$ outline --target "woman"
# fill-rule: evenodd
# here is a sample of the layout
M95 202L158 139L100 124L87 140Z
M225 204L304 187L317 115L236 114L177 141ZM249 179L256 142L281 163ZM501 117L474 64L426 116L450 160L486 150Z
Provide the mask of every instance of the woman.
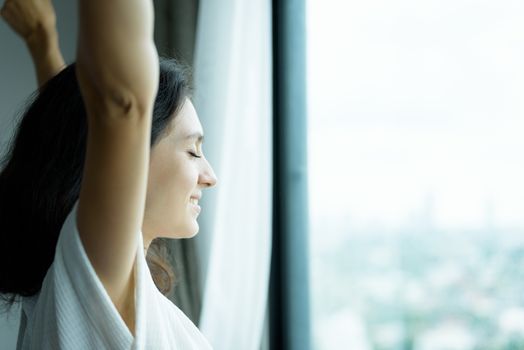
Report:
M29 39L37 36L24 21L39 30L54 28L54 13L50 0L6 0L1 13L4 18L27 42L34 59L40 87L20 122L14 139L2 165L0 176L0 291L11 306L18 296L22 302L22 318L17 348L23 349L210 349L209 343L187 317L157 289L161 281L150 273L145 257L151 243L156 237L189 238L198 232L199 201L203 189L216 185L216 176L202 152L203 130L190 99L185 73L175 60L159 59L153 40L153 10L151 0L80 0L78 38L76 62L64 68L55 35L54 48L44 48L42 57L55 57L45 63L29 44ZM29 13L36 19L33 23Z

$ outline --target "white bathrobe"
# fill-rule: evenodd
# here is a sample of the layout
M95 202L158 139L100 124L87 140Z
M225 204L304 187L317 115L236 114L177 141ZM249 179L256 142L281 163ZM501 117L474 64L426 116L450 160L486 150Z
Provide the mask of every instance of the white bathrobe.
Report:
M137 233L138 244L135 274L136 285L135 296L136 320L134 337L121 317L87 257L79 236L76 224L77 201L64 223L57 244L54 261L48 270L40 292L34 296L23 298L21 321L17 346L17 350L46 350L69 349L73 350L94 349L100 350L105 349L117 350L144 349L158 350L169 349L187 350L194 349L211 349L210 344L198 329L180 309L158 291L153 281L144 255L142 233Z

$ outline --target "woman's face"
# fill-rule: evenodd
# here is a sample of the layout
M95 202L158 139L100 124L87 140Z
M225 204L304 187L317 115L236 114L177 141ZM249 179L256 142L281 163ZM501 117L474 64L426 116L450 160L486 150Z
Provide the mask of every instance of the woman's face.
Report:
M203 154L202 147L202 140L203 130L191 100L187 99L172 122L170 133L159 141L153 148L151 152L144 220L142 231L144 235L144 248L147 248L152 240L157 237L180 238L189 238L195 235L199 229L197 218L199 214L199 207L192 203L198 202L204 188L216 185L217 179L212 168Z

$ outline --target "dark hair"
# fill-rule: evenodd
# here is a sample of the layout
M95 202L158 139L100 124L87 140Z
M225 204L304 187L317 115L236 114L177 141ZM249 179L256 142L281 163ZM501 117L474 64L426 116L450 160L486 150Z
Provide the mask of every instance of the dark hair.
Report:
M75 73L75 63L71 63L28 99L28 106L19 122L7 152L0 162L0 253L0 297L9 310L20 296L31 296L40 291L44 277L53 261L59 234L65 220L79 196L82 179L86 147L87 125L86 111ZM172 58L160 58L159 89L154 103L151 133L151 149L169 132L170 123L182 105L186 97L190 97L189 68ZM157 288L166 295L171 292L174 284L174 275L171 265L165 256L165 239L154 239L148 250L147 261Z

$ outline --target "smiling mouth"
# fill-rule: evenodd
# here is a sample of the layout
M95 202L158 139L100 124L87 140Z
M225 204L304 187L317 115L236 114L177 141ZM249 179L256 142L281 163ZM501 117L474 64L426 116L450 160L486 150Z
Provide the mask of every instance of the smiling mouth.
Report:
M201 212L201 208L198 204L190 203L190 204L197 213L200 213Z

